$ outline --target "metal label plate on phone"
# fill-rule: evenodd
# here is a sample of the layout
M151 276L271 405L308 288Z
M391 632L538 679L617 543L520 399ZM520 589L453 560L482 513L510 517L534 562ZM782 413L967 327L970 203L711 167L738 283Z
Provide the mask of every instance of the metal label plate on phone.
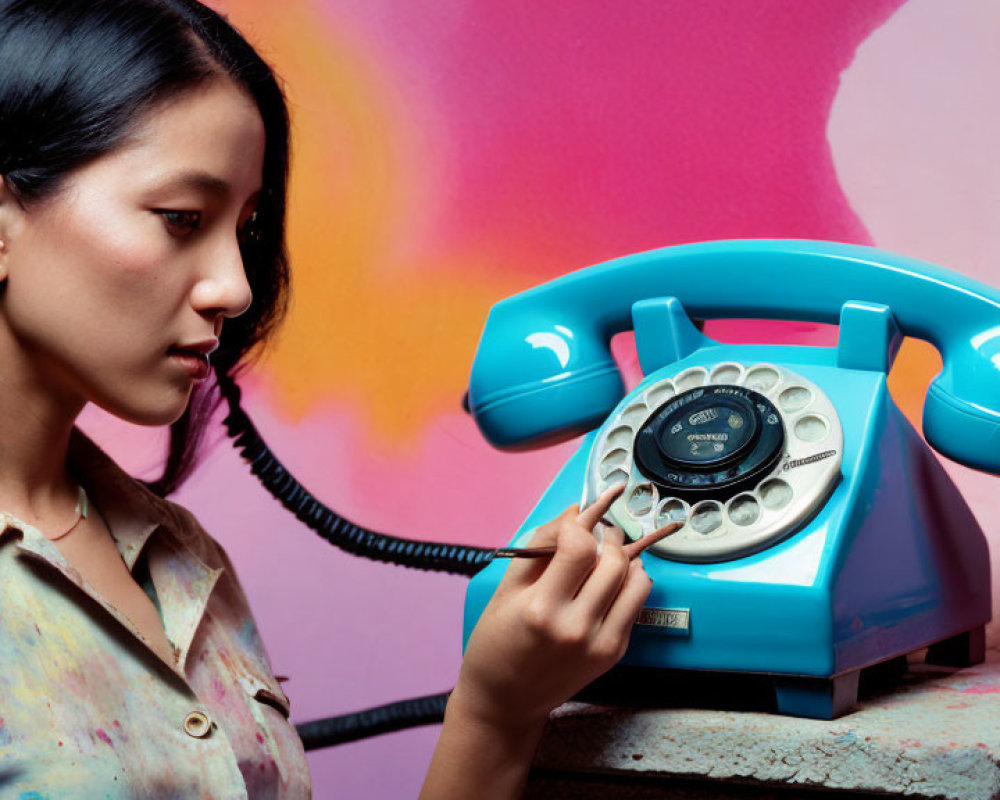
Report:
M682 608L654 608L644 607L637 620L636 625L659 628L663 633L678 636L690 636L690 609Z

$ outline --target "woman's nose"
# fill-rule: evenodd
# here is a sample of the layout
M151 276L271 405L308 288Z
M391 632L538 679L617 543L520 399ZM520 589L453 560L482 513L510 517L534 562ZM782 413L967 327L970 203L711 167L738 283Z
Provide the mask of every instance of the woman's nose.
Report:
M192 294L192 304L200 313L211 314L220 314L225 317L237 317L249 308L252 298L251 288L248 281L238 243L234 240L230 246L216 249L207 255L207 263L202 271L202 276L193 289Z

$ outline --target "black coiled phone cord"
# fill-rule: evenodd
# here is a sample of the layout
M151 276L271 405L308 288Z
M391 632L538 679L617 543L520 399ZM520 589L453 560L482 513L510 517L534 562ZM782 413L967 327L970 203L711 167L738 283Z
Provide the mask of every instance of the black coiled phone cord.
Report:
M229 412L224 421L228 435L234 440L234 445L265 488L302 522L332 544L348 552L373 560L392 563L411 568L471 576L483 569L493 558L493 549L405 539L369 530L341 517L309 493L272 453L240 405L240 388L231 378L217 372L220 393L227 403Z
M443 720L445 708L450 691L396 702L341 716L301 723L295 727L306 751L342 744L373 736L424 725L437 724Z

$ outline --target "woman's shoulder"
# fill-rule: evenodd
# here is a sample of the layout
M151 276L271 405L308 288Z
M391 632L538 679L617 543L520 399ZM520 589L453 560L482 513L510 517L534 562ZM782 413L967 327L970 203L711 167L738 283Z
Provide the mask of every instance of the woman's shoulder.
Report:
M173 536L209 566L215 568L231 568L231 563L223 546L204 527L193 512L183 505L151 494L166 519L165 526Z

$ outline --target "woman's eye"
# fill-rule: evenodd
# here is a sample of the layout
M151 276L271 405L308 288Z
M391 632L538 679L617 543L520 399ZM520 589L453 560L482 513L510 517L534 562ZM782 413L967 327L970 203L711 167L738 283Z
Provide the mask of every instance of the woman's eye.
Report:
M154 211L162 219L169 234L176 237L181 237L189 235L200 227L202 219L201 211L158 209Z

